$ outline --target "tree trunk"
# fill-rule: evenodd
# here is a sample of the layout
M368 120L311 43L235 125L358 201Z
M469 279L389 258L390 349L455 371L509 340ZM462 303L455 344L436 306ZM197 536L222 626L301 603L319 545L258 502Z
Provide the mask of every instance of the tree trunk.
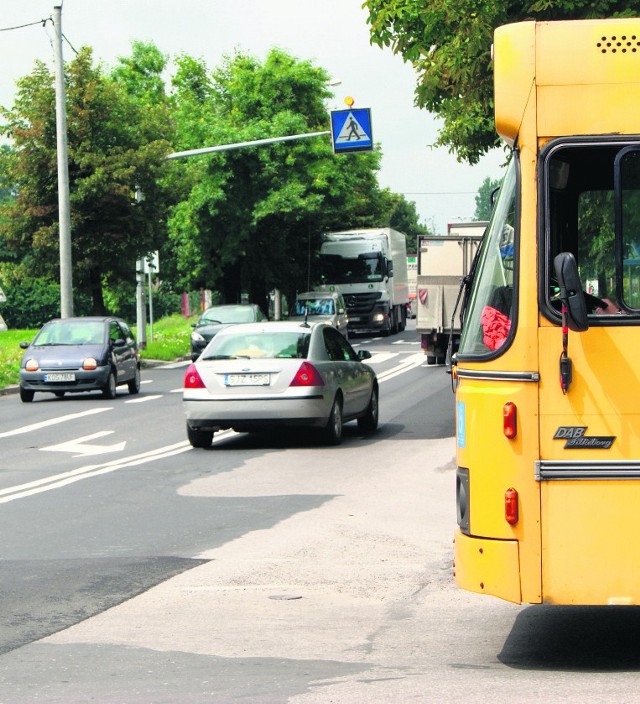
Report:
M101 316L107 314L104 302L102 286L101 272L93 267L89 273L89 286L92 303L92 314Z

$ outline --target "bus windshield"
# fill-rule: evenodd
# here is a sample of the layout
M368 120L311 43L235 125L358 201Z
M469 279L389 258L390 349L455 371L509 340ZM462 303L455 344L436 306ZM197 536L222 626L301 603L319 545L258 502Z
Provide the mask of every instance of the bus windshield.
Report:
M514 155L504 177L491 221L486 231L479 253L479 259L473 282L458 352L459 356L468 355L485 355L501 348L506 341L511 329L514 279L515 216L516 194L516 175L517 159Z

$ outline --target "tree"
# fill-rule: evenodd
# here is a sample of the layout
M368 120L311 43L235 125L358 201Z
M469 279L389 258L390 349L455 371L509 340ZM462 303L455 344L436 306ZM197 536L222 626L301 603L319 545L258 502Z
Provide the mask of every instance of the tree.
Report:
M334 155L328 136L220 152L183 161L185 174L182 184L189 191L172 211L169 224L182 284L220 289L226 302L239 300L240 291L248 291L253 302L263 303L270 289L280 288L292 295L297 289L305 288L323 230L378 225L387 205L375 178L380 161L380 152ZM246 54L236 53L210 75L202 62L181 56L174 81L179 148L186 149L327 130L326 108L328 73L307 61L300 61L274 48L262 62Z
M419 236L430 234L427 226L419 223L419 221L415 203L407 200L402 194L393 193L388 189L384 189L383 193L383 197L388 200L388 217L379 223L382 226L387 226L397 230L405 234L407 241L407 254L415 254L417 251L417 241Z
M137 95L131 95L116 80L110 79L93 62L91 50L84 47L66 68L67 121L72 245L73 279L76 288L90 291L94 313L105 313L102 287L109 282L115 285L131 279L135 260L156 248L163 235L163 205L166 200L160 185L171 135L165 112L145 110L145 102ZM45 65L38 61L33 72L19 81L16 101L12 109L1 111L7 122L1 131L14 142L11 157L3 159L16 195L14 199L0 204L0 236L11 249L24 254L20 265L25 275L43 275L58 280L59 255L54 78ZM137 187L143 190L147 199L140 205L133 196Z
M518 5L502 0L480 2L476 0L434 0L424 3L413 0L365 0L364 5L368 10L372 43L389 47L413 66L417 73L416 104L442 118L443 124L436 145L448 147L462 161L476 164L481 156L499 144L493 121L493 95L491 53L493 31L497 26L526 19L549 20L593 18L619 16L636 16L640 11L640 0L597 0L587 3L577 3L572 0L535 0Z
M475 197L475 207L474 219L484 221L489 220L492 212L492 200L495 196L495 192L500 186L501 180L492 180L487 176L482 183Z

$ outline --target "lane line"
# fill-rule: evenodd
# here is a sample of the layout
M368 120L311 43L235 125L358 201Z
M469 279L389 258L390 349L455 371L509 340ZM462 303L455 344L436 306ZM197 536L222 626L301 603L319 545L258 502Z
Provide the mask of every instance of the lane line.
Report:
M153 450L128 457L99 464L87 465L76 469L0 490L0 504L23 498L66 486L79 481L113 472L124 468L136 466L184 453L193 449L187 440ZM214 434L213 444L236 434L234 431L229 430Z
M377 375L379 382L384 382L400 374L425 364L425 356L421 353L416 353L406 358L402 363L390 369Z
M0 438L13 436L28 433L47 427L61 423L70 421L87 416L113 410L113 407L100 407L91 409L78 413L70 414L54 418L29 425L20 427L13 430L0 433Z
M155 395L142 396L131 399L125 400L124 403L129 404L143 403L163 397L162 393Z

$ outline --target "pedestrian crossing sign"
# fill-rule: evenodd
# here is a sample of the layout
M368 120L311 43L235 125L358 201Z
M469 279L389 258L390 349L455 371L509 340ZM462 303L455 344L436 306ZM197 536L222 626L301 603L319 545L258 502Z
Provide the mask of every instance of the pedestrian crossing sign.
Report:
M331 111L331 129L333 148L334 153L373 150L373 143L371 125L371 112L369 108L352 108L348 109Z

